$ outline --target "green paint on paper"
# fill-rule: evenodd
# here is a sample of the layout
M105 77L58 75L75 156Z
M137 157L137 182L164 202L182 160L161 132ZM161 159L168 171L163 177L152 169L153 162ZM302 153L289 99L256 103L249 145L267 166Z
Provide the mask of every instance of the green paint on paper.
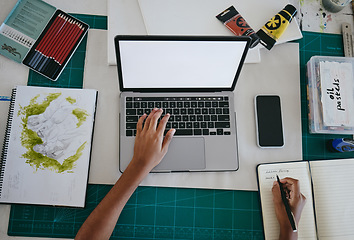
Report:
M86 121L86 117L89 116L87 112L85 110L77 108L72 111L73 115L75 115L77 118L79 122L77 124L77 128L81 126L83 123L84 122Z
M41 103L36 103L36 102L40 95L38 95L32 99L31 98L29 106L23 107L20 106L20 109L18 115L24 115L26 119L26 122L25 122L27 125L27 120L29 116L36 115L38 115L44 112L50 104L53 101L58 98L61 94L62 93L52 93L54 94L49 94L45 100Z
M76 103L76 99L69 97L66 98L66 99L69 103L73 104Z
M87 142L84 142L77 150L75 154L71 156L64 160L63 164L59 167L59 171L57 172L62 172L70 170L74 168L75 164L76 161L82 156L82 152L84 149Z
M77 150L75 154L65 159L61 165L57 160L37 152L33 150L33 147L39 144L43 144L43 140L33 131L27 127L28 118L33 115L38 115L44 113L52 101L56 100L57 98L61 96L61 93L53 93L49 94L43 102L39 103L37 101L40 95L38 95L31 99L29 105L24 107L20 106L20 110L18 112L18 116L22 115L24 117L21 118L22 122L21 143L24 148L28 149L26 153L22 154L22 157L26 159L26 163L32 166L35 170L42 169L42 170L47 169L59 173L67 172L69 173L73 173L72 169L75 167L75 163L81 156L86 144L86 142L81 145ZM78 118L80 126L85 120L88 115L84 110L78 109L72 113ZM74 103L77 101L74 99L69 97L65 99L70 103Z

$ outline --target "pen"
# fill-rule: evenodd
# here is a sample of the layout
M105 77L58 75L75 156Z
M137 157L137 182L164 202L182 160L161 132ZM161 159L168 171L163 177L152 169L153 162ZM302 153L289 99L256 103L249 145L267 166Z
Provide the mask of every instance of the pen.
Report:
M292 212L291 211L290 207L283 188L283 184L281 183L278 175L276 175L278 184L279 184L281 196L283 202L285 206L286 212L292 228L293 230L293 232L297 232L297 228L295 218Z

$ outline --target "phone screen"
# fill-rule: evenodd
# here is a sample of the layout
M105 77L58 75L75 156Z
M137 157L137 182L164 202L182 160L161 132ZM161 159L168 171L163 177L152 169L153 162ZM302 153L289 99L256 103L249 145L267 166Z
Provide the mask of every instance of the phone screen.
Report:
M256 117L258 136L258 145L261 147L281 147L284 145L283 132L282 120L281 109L280 97L273 95L257 95L256 98Z

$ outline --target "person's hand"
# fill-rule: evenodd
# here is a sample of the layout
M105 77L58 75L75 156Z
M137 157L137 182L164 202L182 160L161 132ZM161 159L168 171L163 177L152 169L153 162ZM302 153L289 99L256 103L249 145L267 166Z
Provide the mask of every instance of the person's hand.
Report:
M134 151L134 155L132 161L132 163L144 168L150 171L157 165L158 165L167 152L170 143L175 132L175 129L170 129L167 133L165 137L163 135L170 115L167 114L161 119L159 125L157 120L161 117L163 110L154 108L148 117L145 113L138 121L137 126L137 131L135 140ZM145 123L143 127L143 125L145 119Z
M133 159L115 184L104 198L85 221L77 234L75 239L109 239L115 227L123 209L129 199L141 182L146 176L162 159L166 153L172 138L175 131L174 129L169 130L165 137L163 136L167 122L169 118L169 114L165 114L158 125L158 120L162 114L162 109L154 109L148 117L144 114L138 121L137 126L137 132L135 140ZM146 120L144 126L143 125L144 120Z
M279 180L282 184L285 191L288 202L291 210L294 215L296 223L298 224L301 216L301 213L306 202L306 198L300 191L300 183L298 180L291 178L286 178ZM280 227L281 234L285 232L290 234L292 231L291 225L286 212L285 207L282 201L279 184L276 180L273 184L272 192L273 194L273 199L275 210L276 216L279 223Z

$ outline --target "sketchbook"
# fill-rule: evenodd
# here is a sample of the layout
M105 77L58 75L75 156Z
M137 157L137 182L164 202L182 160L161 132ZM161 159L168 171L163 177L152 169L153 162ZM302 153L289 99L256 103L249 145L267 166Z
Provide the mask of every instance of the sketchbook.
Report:
M17 86L13 90L0 164L0 203L34 204L76 207L84 207L85 201L91 151L91 147L98 91L90 89L77 89Z
M277 175L281 178L290 177L300 180L300 190L306 198L306 203L302 213L298 227L298 239L309 239L332 240L338 239L345 240L354 239L354 231L352 224L354 221L354 190L353 186L354 178L354 158L352 159L330 160L306 161L301 161L297 162L261 164L257 166L258 184L261 202L265 239L279 239L279 225L276 218L273 204L272 187Z

